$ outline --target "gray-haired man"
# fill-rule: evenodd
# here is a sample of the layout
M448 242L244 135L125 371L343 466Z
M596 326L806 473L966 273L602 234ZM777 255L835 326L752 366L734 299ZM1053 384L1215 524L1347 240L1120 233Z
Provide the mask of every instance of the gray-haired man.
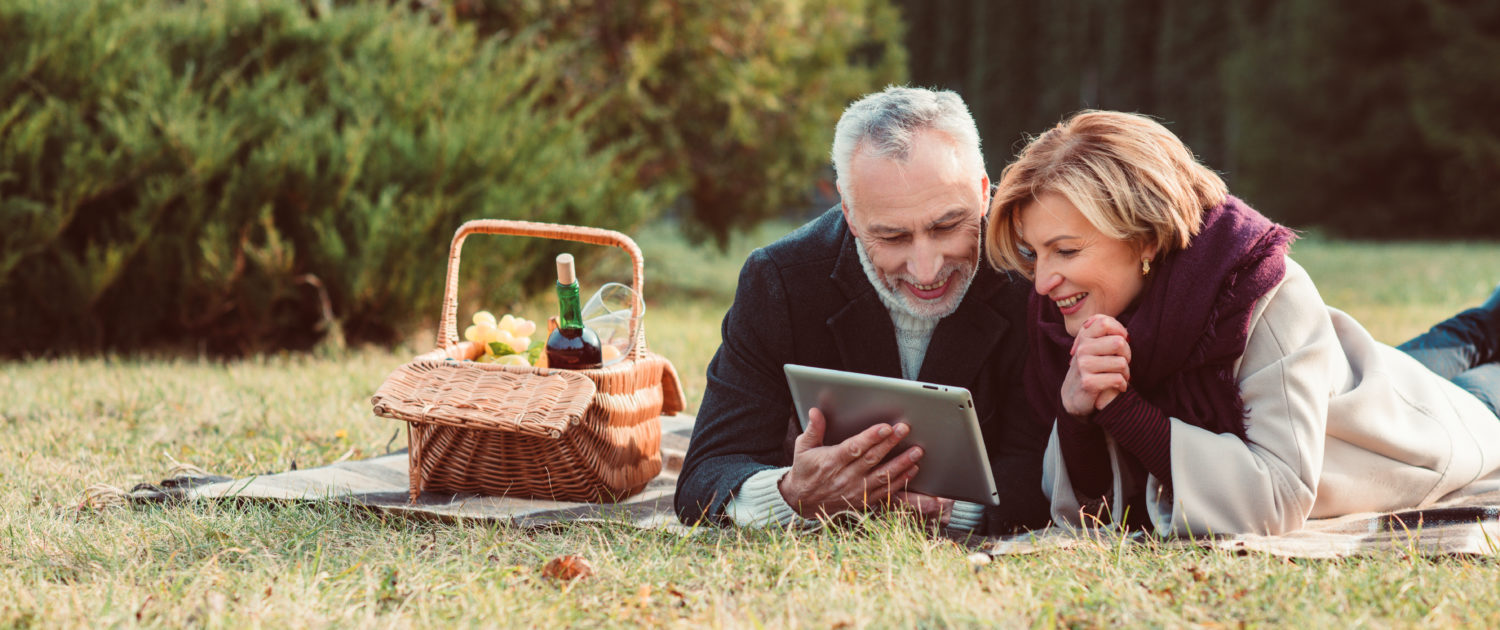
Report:
M723 342L708 369L708 385L677 487L676 508L681 520L757 525L805 522L820 515L904 505L952 528L999 534L1047 523L1048 506L1040 485L1041 457L1050 427L1034 419L1021 388L1025 343L1025 311L1030 285L980 264L982 222L988 206L990 188L974 123L961 99L953 92L891 87L851 104L838 123L832 152L842 204L750 256L741 272L735 300L722 325ZM839 444L823 444L823 416L814 409L808 431L800 432L782 367L786 362L961 386L972 392L1002 503L996 509L904 492L904 484L920 469L923 453L916 447L885 460L909 430L904 424L876 426Z

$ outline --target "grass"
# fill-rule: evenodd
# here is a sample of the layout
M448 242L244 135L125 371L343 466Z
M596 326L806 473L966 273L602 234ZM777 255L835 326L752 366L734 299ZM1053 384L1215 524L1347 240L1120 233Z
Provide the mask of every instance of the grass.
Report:
M706 530L691 538L606 524L576 524L534 532L483 524L444 524L385 517L338 505L202 504L78 510L83 490L97 483L124 486L165 477L175 462L192 463L216 473L240 476L370 456L403 445L396 423L370 415L367 397L390 369L430 342L418 341L409 347L266 357L227 363L184 358L106 358L0 363L0 593L0 627L193 626L229 627L604 626L824 627L993 625L1047 627L1227 625L1500 626L1500 592L1493 587L1497 562L1487 558L1415 558L1398 549L1339 561L1301 561L1196 549L1103 543L1071 551L1002 558L976 569L963 549L898 518L878 517L813 532ZM1488 244L1352 243L1311 237L1298 243L1293 255L1312 272L1328 302L1357 316L1382 340L1396 343L1449 313L1480 302L1499 279L1500 247ZM648 258L649 343L677 363L695 408L739 264L748 250L788 228L778 224L736 241L726 253L688 246L661 225L637 235ZM568 585L540 576L546 560L565 554L583 555L598 572ZM545 299L516 308L549 310Z

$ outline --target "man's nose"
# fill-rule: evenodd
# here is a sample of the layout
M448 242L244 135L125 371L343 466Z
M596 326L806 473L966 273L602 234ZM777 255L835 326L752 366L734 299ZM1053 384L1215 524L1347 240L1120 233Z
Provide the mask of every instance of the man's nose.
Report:
M942 251L928 239L915 243L908 261L909 272L916 278L918 284L930 284L939 280L938 275L943 266L944 258Z

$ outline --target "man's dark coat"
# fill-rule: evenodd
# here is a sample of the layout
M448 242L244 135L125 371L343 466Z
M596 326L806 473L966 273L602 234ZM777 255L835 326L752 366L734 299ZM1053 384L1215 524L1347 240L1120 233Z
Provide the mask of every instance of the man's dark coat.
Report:
M895 330L889 314L863 270L842 212L836 207L792 233L750 255L741 272L735 299L722 324L722 344L707 369L708 384L677 486L675 506L680 519L689 524L705 519L728 524L723 506L748 477L763 469L792 465L789 436L800 431L782 365L791 363L900 378L901 370ZM938 323L917 380L965 387L971 391L1001 499L999 507L986 510L984 533L1005 533L1018 528L1036 528L1046 524L1050 507L1041 489L1041 460L1051 426L1038 421L1027 403L1021 383L1026 347L1025 312L1031 285L1019 277L997 272L983 263L958 309Z

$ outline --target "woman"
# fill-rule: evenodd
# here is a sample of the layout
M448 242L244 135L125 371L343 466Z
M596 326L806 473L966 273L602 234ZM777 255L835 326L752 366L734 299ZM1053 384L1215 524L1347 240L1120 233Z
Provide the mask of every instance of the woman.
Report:
M1151 526L1162 534L1280 533L1299 529L1307 519L1420 506L1468 493L1500 488L1500 418L1482 400L1395 348L1378 343L1351 317L1325 305L1306 272L1286 256L1293 234L1227 194L1225 184L1164 127L1140 115L1089 110L1078 114L1032 141L1003 173L991 207L987 244L991 264L1033 278L1027 384L1032 406L1056 420L1045 458L1044 484L1056 522L1075 525L1099 521ZM1495 357L1500 317L1494 298L1488 309L1468 312L1410 344L1436 360L1448 360L1453 377ZM1455 331L1480 331L1464 349L1445 349Z

